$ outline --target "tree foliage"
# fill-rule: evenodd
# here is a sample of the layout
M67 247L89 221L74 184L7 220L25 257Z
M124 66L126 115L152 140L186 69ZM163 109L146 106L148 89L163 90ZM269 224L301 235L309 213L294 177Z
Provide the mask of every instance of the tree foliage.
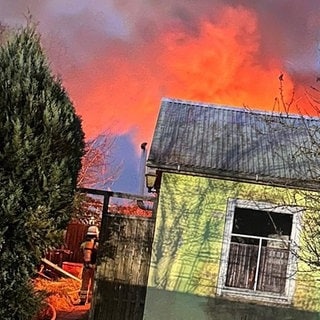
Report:
M49 63L42 49L39 36L32 25L15 32L0 48L0 192L0 301L0 319L30 319L36 310L37 299L32 289L30 280L41 257L47 248L54 244L71 217L71 208L84 146L84 137L80 119L76 114L73 106L59 79L52 74Z

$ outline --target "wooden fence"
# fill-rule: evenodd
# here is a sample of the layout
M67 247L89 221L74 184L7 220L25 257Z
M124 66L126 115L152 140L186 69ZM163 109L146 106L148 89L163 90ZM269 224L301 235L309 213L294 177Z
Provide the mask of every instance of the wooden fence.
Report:
M84 192L89 193L103 195L104 197L96 273L95 278L94 289L89 318L91 320L142 320L143 318L145 300L151 255L151 251L154 232L155 218L156 198L88 189L83 189ZM136 206L136 210L131 210L129 215L121 206L110 206L110 199L118 199L132 201ZM141 210L149 212L141 217Z
M68 226L66 231L64 244L63 247L50 251L46 256L46 258L55 264L59 265L61 267L64 261L76 263L83 263L83 255L80 249L80 245L84 239L89 225L81 223L75 222L71 222Z
M83 254L81 250L80 249L80 245L84 240L89 225L88 225L75 222L69 224L67 230L65 238L65 242L66 248L70 250L70 253L68 257L67 261L72 262L78 263L82 263L83 261Z
M151 219L113 215L109 215L106 221L107 238L101 250L100 263L97 268L96 285L96 289L94 295L94 314L92 319L110 319L115 320L126 319L135 320L142 319L143 315L147 281L148 277L151 248L153 236L154 221Z

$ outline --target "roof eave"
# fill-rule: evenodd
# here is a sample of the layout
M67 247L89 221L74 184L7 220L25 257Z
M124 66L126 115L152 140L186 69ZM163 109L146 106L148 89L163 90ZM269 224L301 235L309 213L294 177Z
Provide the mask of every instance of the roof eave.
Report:
M156 164L149 160L147 162L147 166L158 170L164 172L197 176L240 182L247 183L252 183L277 187L296 189L312 191L316 191L319 192L320 188L320 181L312 181L293 179L288 179L266 176L261 175L227 171L215 169L199 168L192 167L192 168L187 167L176 164L172 165L164 164Z

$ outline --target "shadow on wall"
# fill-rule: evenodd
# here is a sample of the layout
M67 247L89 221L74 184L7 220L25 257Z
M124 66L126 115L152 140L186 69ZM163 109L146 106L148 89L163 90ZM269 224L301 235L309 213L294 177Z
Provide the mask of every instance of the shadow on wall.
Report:
M229 300L219 297L211 298L182 293L165 291L152 288L148 288L146 306L144 320L210 320L298 320L319 320L319 313L303 311L288 307L267 306L250 303Z
M258 305L253 303L248 303L232 301L221 298L212 298L208 300L207 311L209 316L211 315L210 319L233 320L293 320L314 320L319 319L318 313L309 312L288 307L282 307ZM215 316L218 314L219 315L216 319Z

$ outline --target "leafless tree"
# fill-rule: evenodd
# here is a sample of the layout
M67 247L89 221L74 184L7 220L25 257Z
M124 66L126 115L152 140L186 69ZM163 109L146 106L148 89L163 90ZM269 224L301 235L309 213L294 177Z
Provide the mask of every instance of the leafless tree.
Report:
M122 168L122 163L116 163L113 157L113 150L114 152L116 138L108 129L96 137L86 142L85 153L82 159L82 167L78 177L78 187L86 188L101 189L105 190L111 188L113 184L118 178ZM86 224L100 224L102 208L102 201L100 198L94 197L81 193L77 193L74 202L74 217L76 220Z
M78 177L78 187L109 189L118 178L122 168L122 163L115 163L113 156L113 152L115 145L115 136L109 131L105 131L93 139L86 142L85 154L82 160L82 168Z
M296 185L297 189L288 183L286 190L288 191L278 196L278 204L282 206L292 206L301 207L303 212L299 224L300 238L299 243L293 244L297 256L311 268L320 269L320 194L317 189L320 179L320 92L316 85L305 89L305 96L297 98L294 90L289 98L285 98L284 91L284 79L282 75L279 78L279 97L275 98L273 112L283 114L279 117L280 125L274 125L275 119L266 115L263 120L270 132L277 130L276 135L286 135L291 139L290 150L284 151L279 151L283 156L283 162L286 163L286 170L290 171L292 176L304 181L300 186ZM290 118L294 114L299 120L298 124L294 121L282 121L286 117ZM276 226L274 231L277 232ZM319 82L319 78L315 80Z

